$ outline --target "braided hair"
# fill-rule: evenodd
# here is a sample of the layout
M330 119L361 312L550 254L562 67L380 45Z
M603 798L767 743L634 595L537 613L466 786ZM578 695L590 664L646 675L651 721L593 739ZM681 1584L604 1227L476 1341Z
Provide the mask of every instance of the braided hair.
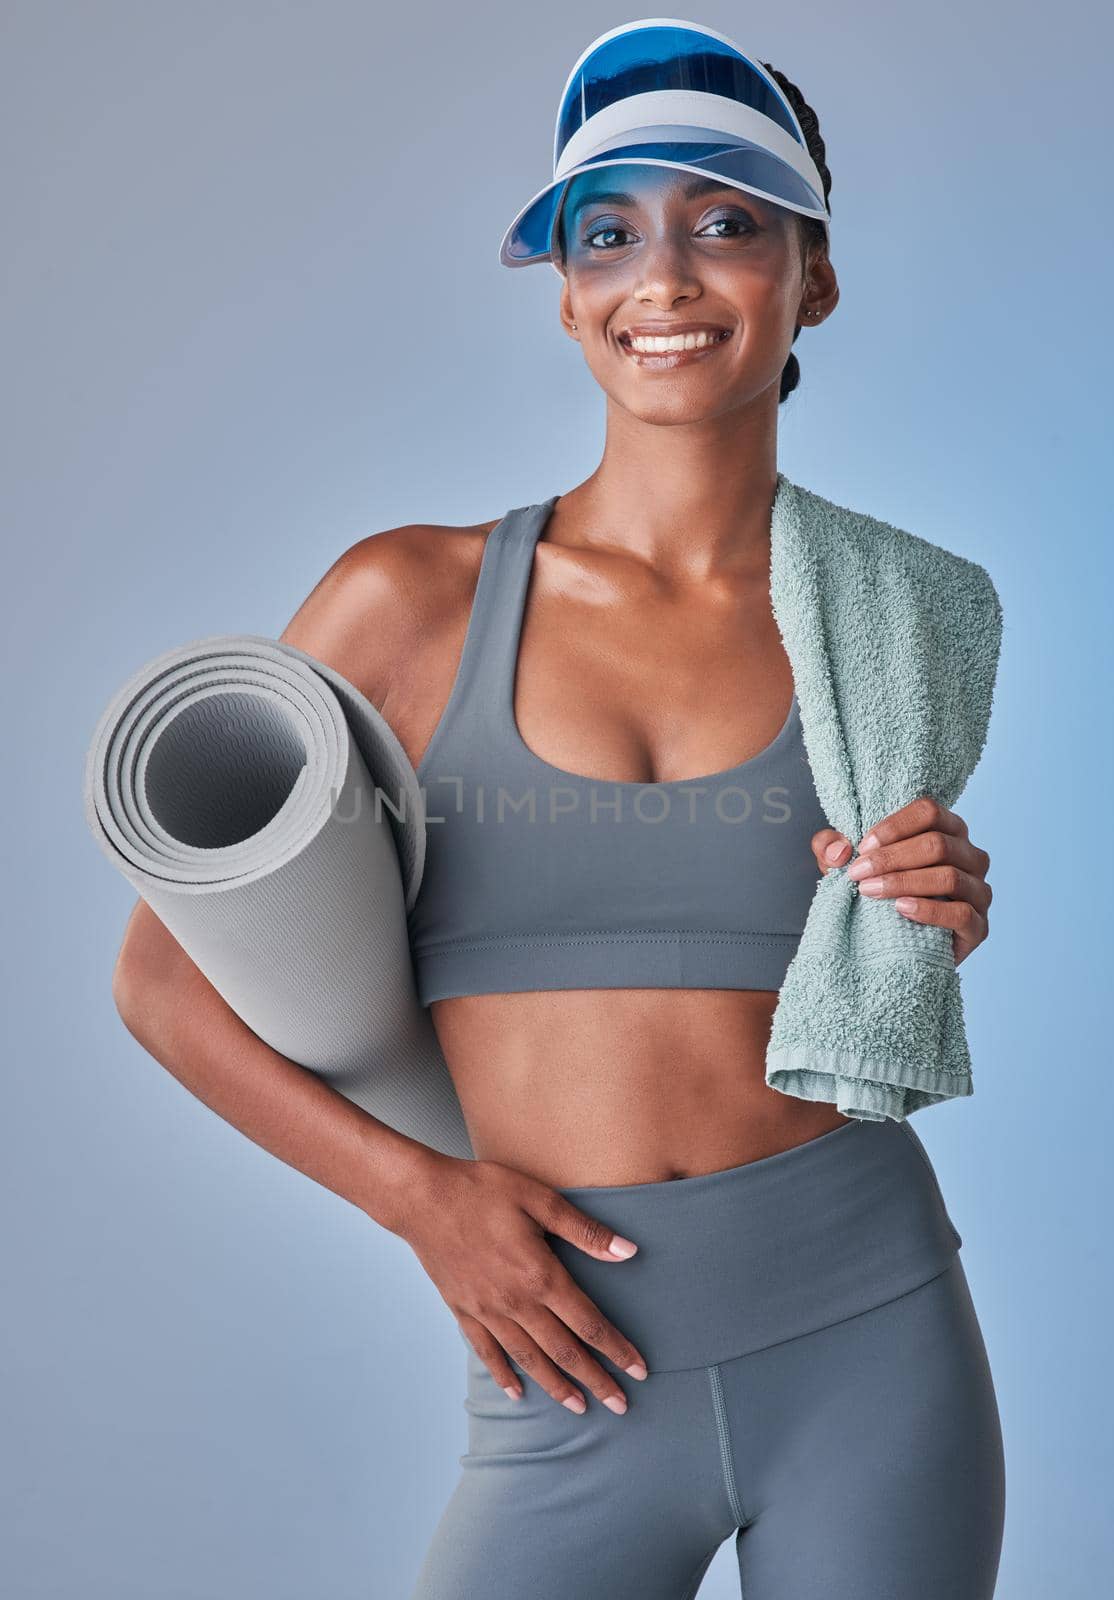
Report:
M830 198L831 176L826 163L826 147L820 132L817 114L804 98L799 88L769 63L761 63L780 87L788 99L805 135L806 145L822 179L825 202ZM798 387L801 374L797 356L791 351L781 373L779 405ZM823 223L817 219L800 215L801 235L806 249L814 242L826 249L827 237ZM799 323L792 338L795 344L801 328Z

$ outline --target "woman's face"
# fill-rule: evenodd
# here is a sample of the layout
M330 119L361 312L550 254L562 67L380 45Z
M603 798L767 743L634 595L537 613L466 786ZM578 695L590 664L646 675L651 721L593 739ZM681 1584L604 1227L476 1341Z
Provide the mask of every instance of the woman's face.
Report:
M825 316L838 300L838 285L824 249L804 260L798 216L784 208L693 173L631 164L607 167L575 177L566 192L563 210L565 257L560 316L568 332L581 343L588 366L605 392L626 410L649 422L686 422L709 418L743 407L771 388L776 407L782 371L798 325L817 325L824 317L804 316L806 306L819 306ZM689 325L718 330L720 342L685 356L640 354L630 346L631 330L682 331Z

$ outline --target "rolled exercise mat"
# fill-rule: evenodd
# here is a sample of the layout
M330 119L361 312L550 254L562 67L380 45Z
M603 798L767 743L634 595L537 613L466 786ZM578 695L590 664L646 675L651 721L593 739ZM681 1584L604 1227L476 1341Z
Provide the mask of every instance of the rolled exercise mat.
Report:
M123 873L238 1016L262 1039L389 1126L448 1155L474 1157L461 1108L429 1015L417 999L406 921L420 886L425 857L425 802L414 770L394 732L376 708L342 675L294 646L256 634L206 637L153 658L126 682L103 712L85 758L84 803L87 822L108 859Z

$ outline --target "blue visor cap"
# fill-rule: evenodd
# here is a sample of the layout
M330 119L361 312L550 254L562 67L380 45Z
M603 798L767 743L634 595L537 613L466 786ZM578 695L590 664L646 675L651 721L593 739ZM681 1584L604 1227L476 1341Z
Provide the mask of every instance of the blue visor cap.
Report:
M673 19L646 19L613 29L593 42L575 64L562 95L556 122L553 178L518 214L500 242L499 262L513 268L553 259L553 228L567 187L573 176L605 166L632 162L699 173L817 220L828 230L831 224L821 178L793 109L775 80L725 36L703 26Z

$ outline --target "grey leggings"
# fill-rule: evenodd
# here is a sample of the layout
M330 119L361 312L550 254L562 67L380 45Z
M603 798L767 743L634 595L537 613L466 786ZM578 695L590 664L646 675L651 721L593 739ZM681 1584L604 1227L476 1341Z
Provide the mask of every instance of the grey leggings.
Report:
M584 1290L646 1356L650 1376L637 1383L600 1355L628 1395L628 1412L618 1417L589 1394L582 1416L559 1405L512 1360L526 1392L517 1402L504 1393L466 1341L468 1450L422 1566L411 1600L692 1600L720 1544L734 1535L744 1600L989 1600L994 1593L1003 1531L1005 1476L998 1408L984 1344L959 1253L962 1240L947 1213L930 1160L909 1123L854 1121L775 1156L694 1178L628 1186L567 1188L560 1192L640 1245L628 1262L598 1262L554 1235L546 1240Z

